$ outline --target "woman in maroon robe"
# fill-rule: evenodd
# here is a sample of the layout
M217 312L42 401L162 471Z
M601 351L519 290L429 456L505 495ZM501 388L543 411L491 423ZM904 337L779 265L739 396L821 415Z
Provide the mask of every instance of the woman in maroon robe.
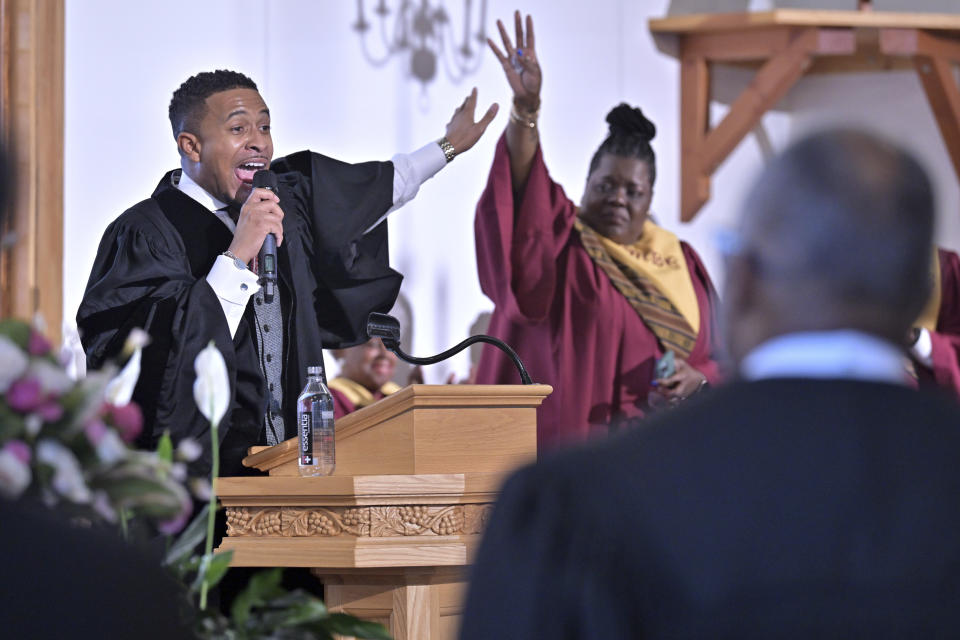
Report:
M910 352L920 384L941 387L960 399L960 258L955 252L937 247L937 266L938 272L934 278L936 290L922 320L915 329Z
M655 176L655 159L649 144L656 130L640 111L621 104L608 115L611 132L592 158L583 199L579 208L548 175L540 148L537 123L540 101L541 71L535 54L532 18L526 17L526 34L518 11L515 16L517 48L512 44L502 23L498 23L506 54L489 39L488 43L501 63L514 94L514 105L505 134L498 143L488 183L478 205L475 224L479 276L483 292L496 303L489 331L516 348L535 381L554 386L539 412L538 441L540 451L614 429L649 412L654 397L668 403L685 399L719 377L714 353L716 294L706 270L691 247L649 221L648 213ZM499 351L485 347L477 375L477 383L514 383L519 379L511 364ZM676 354L676 373L657 379L655 364L669 350Z

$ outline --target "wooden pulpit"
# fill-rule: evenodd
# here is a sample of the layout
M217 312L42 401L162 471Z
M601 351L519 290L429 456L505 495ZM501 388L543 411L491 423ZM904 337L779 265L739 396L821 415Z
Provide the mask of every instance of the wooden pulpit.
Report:
M296 438L271 447L254 447L243 464L268 472L268 476L218 478L215 488L226 510L227 534L217 551L233 550L233 566L308 568L323 581L325 599L329 608L383 623L397 640L453 639L457 636L467 569L505 474L536 457L536 409L553 389L546 385L412 385L335 423L336 469L331 477L299 477Z

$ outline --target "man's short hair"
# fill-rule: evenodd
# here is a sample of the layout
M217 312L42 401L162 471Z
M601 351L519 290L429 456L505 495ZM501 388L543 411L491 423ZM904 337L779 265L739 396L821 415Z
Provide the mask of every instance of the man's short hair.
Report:
M812 135L793 145L768 165L748 201L745 219L753 242L761 242L758 268L767 267L785 288L799 279L818 283L822 301L844 302L861 307L889 310L890 315L904 315L904 322L913 322L929 295L932 240L935 206L933 187L922 165L906 151L875 135L852 129L834 129Z
M187 79L173 94L169 107L169 116L175 140L183 130L194 132L205 113L206 105L205 100L213 94L233 89L244 88L259 90L253 80L241 73L229 70L216 70L211 72L201 72Z

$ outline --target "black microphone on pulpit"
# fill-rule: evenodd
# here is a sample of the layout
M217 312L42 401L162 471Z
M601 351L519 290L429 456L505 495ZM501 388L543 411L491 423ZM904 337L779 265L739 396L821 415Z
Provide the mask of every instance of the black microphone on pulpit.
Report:
M477 342L483 342L491 344L502 350L511 360L519 372L522 383L526 385L534 384L519 357L511 347L502 341L491 336L482 334L469 337L457 345L435 356L423 358L411 356L403 352L399 345L400 335L400 325L398 320L392 316L373 312L368 315L367 330L369 338L380 338L385 348L395 353L398 357L406 362L417 365L427 365L436 363L455 355L467 347Z
M274 298L277 279L277 245L275 233L268 233L265 238L258 256L259 284L264 289L264 301L271 304ZM253 176L253 188L265 188L277 194L278 186L276 175L270 170L265 169L257 171Z

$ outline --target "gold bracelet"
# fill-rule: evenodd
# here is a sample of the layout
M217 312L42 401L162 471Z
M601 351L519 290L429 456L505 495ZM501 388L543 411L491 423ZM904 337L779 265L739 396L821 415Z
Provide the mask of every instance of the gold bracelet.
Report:
M537 126L537 119L539 115L539 109L533 112L527 112L525 117L517 110L516 105L513 105L510 113L510 119L519 124L528 128L532 129Z
M455 149L446 136L444 136L437 141L445 156L447 163L451 162L456 155Z

